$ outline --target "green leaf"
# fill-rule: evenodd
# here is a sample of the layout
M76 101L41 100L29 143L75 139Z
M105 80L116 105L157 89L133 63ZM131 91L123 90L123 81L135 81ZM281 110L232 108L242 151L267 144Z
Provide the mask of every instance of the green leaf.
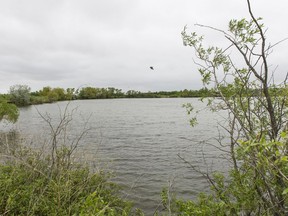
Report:
M288 188L287 188L283 191L282 195L286 195L288 192Z
M282 131L280 135L282 137L280 138L285 138L287 135L288 134L284 131Z
M7 103L5 100L4 102L0 102L0 121L4 119L12 123L15 123L17 121L19 114L18 107L17 109L16 105Z

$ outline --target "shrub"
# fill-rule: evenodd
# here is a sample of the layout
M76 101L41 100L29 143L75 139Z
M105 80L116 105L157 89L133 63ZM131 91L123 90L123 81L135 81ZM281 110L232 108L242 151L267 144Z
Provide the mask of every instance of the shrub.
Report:
M20 150L15 150L13 154L13 159L5 163L0 165L0 215L95 215L96 213L100 215L127 215L131 213L131 203L124 201L117 195L120 187L109 181L110 174L102 171L93 173L89 171L89 168L80 164L73 164L67 160L67 149L63 148L58 151L58 164L51 170L50 163L52 158L48 156L44 157L43 153L36 152L27 148L23 148Z

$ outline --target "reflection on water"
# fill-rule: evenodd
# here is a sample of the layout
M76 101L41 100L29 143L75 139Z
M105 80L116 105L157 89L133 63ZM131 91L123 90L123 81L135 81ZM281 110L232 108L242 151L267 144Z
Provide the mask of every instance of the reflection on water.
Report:
M149 215L153 213L160 201L160 195L162 188L173 182L173 190L178 195L184 198L194 198L199 192L207 190L207 182L200 174L191 169L191 165L207 170L207 166L216 169L222 169L225 162L219 158L220 152L206 143L216 142L212 139L218 136L216 120L220 118L217 114L206 111L201 112L198 116L199 123L194 129L189 126L189 118L181 104L190 102L199 110L206 106L196 99L178 99L125 99L72 101L69 109L77 108L71 127L73 134L80 133L85 122L89 118L90 131L80 144L79 150L86 161L96 161L108 166L115 174L114 180L125 187L123 196L136 202L137 207L142 208ZM37 136L41 138L46 137L48 128L37 112L36 108L42 113L48 113L54 119L59 118L59 110L66 106L67 102L39 105L35 107L21 108L20 118L16 126L17 130L32 139ZM188 160L190 165L179 158L178 154ZM203 163L203 151L205 155L205 163Z

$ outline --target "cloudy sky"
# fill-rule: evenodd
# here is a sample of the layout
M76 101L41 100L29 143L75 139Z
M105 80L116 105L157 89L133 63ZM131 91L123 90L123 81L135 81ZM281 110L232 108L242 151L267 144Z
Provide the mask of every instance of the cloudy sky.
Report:
M214 26L225 30L230 19L248 17L246 0L83 0L0 0L0 93L6 93L11 85L18 84L27 84L34 90L40 89L44 86L59 87L74 87L87 86L120 88L126 91L130 89L145 91L196 89L201 88L201 81L192 60L193 52L190 48L183 46L180 34L184 26L188 24L189 30L203 32L203 29L196 28L193 24L198 23ZM265 1L261 0L251 0L256 17L263 17L268 30L267 36L272 43L276 42L288 36L288 29L287 25L288 17L288 0ZM284 42L273 50L275 55L271 57L271 64L279 65L277 72L283 74L288 71L287 55L288 42ZM221 43L221 39L215 38L215 43ZM150 70L149 66L154 66L155 70ZM205 30L203 34L212 34Z

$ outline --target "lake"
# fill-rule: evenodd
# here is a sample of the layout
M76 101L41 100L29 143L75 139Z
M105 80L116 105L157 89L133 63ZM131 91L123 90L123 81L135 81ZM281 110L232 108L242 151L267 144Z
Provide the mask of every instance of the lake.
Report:
M208 191L208 185L205 179L197 172L192 169L190 165L201 168L205 171L215 169L223 170L227 162L221 158L221 152L208 143L218 145L214 137L219 137L217 121L223 120L219 113L213 113L205 109L205 104L194 98L166 98L164 99L118 99L96 100L84 100L72 101L69 105L69 110L76 109L70 129L74 135L80 133L83 129L83 125L88 121L89 133L82 139L78 149L78 157L87 162L94 168L100 167L113 171L116 176L112 179L124 187L123 196L135 202L136 206L142 208L147 215L152 215L157 208L161 211L161 200L160 195L163 187L171 186L171 190L179 197L186 199L194 199L200 191ZM46 104L21 108L19 120L15 126L34 145L39 145L47 135L48 126L39 115L38 111L43 114L48 113L52 119L58 120L59 116L59 110L65 108L68 102L60 102L55 104ZM203 110L198 115L199 124L193 128L189 124L189 117L182 105L189 102L198 110ZM179 155L187 160L190 164L184 162Z

